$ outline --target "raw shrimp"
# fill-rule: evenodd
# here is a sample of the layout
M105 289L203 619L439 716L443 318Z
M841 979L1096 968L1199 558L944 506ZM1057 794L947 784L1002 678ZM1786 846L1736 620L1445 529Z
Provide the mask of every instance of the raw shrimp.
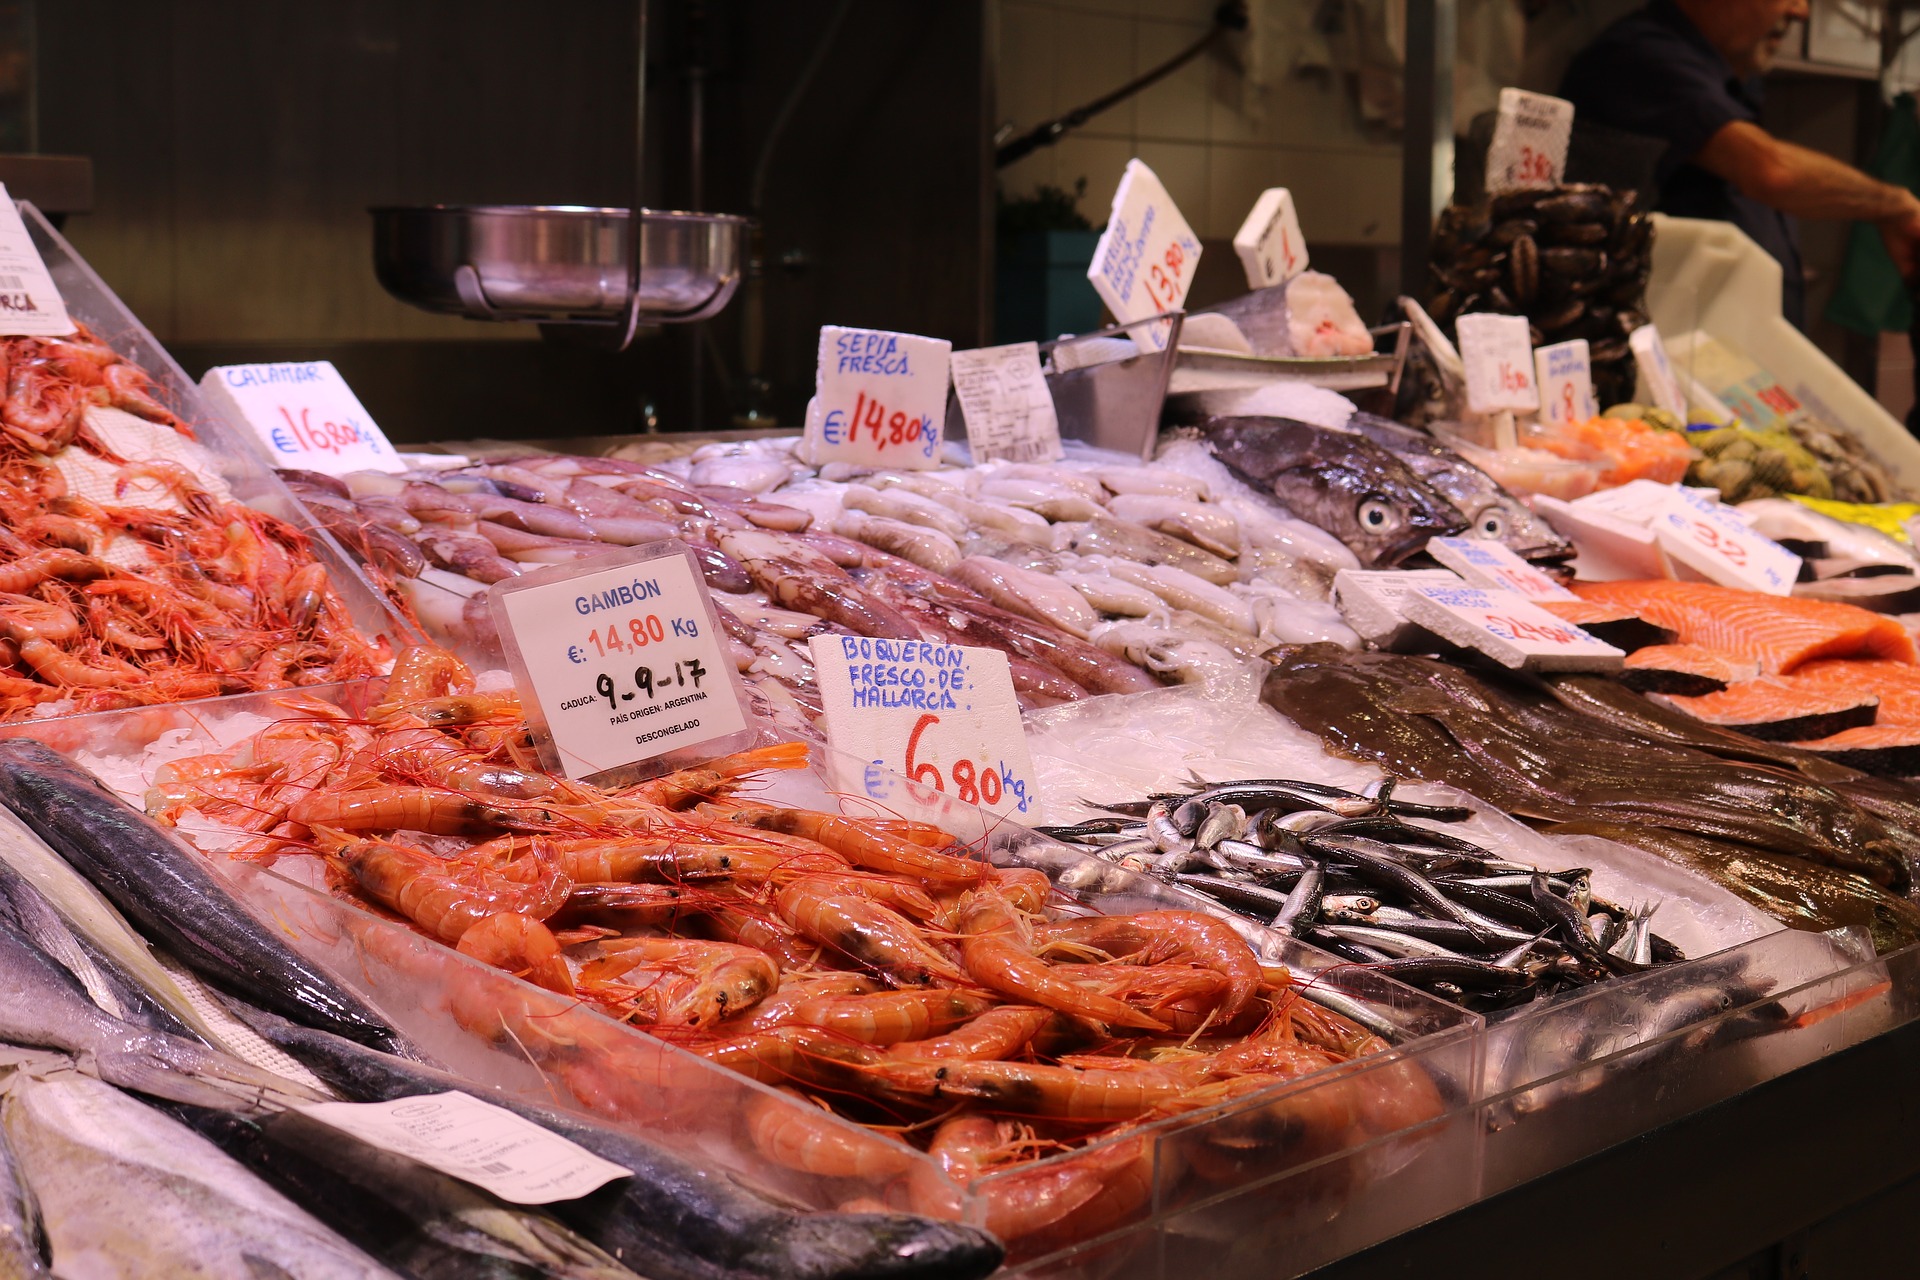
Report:
M981 889L959 906L956 923L962 935L961 956L971 980L1010 998L1102 1023L1153 1031L1167 1030L1166 1024L1122 1002L1076 984L1054 972L1050 966L1032 953L1027 924L1000 893Z
M760 1154L786 1168L832 1177L883 1179L903 1172L915 1163L912 1151L897 1140L879 1135L840 1119L794 1090L781 1090L786 1098L759 1098L748 1106L747 1131Z
M362 790L316 792L295 803L288 812L289 820L312 827L327 827L345 831L393 830L404 829L444 835L489 833L497 829L545 825L548 819L543 810L509 810L482 803L455 791L424 787L379 786Z
M754 948L719 942L651 938L621 938L598 943L600 955L586 964L579 975L583 988L624 981L645 1007L640 1019L665 1027L706 1027L758 1002L778 986L780 969L771 957ZM645 970L641 980L629 978L637 970Z
M816 841L859 866L886 873L922 877L941 883L972 883L983 877L986 863L930 850L918 844L872 829L860 821L810 810L777 808L764 805L703 807L702 814Z
M809 877L784 887L774 898L780 914L799 933L881 973L898 985L925 985L935 978L965 984L968 975L921 934L911 921L888 908L855 895L834 893L818 878Z
M985 997L948 988L849 995L818 995L789 1002L773 1022L755 1018L756 1028L793 1023L811 1025L862 1043L881 1047L919 1040L984 1014L992 1002Z
M1173 1068L1079 1069L1038 1063L956 1059L891 1059L866 1066L860 1071L873 1091L884 1097L936 1102L968 1101L1011 1114L1041 1118L1103 1123L1137 1118L1175 1098L1191 1087L1187 1075Z
M648 803L671 809L681 809L699 801L729 795L740 786L746 775L765 770L780 770L806 767L809 751L805 743L786 742L755 748L711 761L701 766L681 770L640 784L626 793Z
M1230 1023L1250 1008L1263 982L1260 965L1239 935L1223 921L1194 912L1160 911L1113 917L1093 917L1035 925L1032 933L1042 955L1054 943L1070 943L1095 947L1114 957L1144 955L1146 963L1186 963L1214 970L1227 980L1227 991L1220 1008L1222 1023Z
M557 940L545 924L517 912L505 911L486 916L463 930L456 946L458 951L482 962L507 971L548 989L570 996L575 992L573 980Z
M896 1044L889 1051L889 1056L900 1058L957 1058L977 1060L996 1060L1011 1057L1025 1047L1055 1015L1050 1009L1018 1005L1000 1005L987 1011L946 1035Z
M457 943L467 930L488 916L505 911L545 920L564 904L573 886L566 876L548 869L526 883L441 859L422 850L386 840L352 839L335 832L315 831L318 842L331 861L345 868L369 895L447 943Z

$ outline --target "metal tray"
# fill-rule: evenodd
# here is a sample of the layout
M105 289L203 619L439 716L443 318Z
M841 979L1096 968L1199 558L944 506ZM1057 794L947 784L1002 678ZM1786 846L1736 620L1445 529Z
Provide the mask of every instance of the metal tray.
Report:
M1381 349L1370 355L1346 357L1264 357L1221 351L1181 349L1166 390L1168 414L1187 420L1233 411L1235 401L1247 393L1276 382L1299 382L1341 392L1381 388L1397 393L1408 348L1410 325L1403 321L1370 330Z
M483 320L615 323L626 319L629 299L629 210L603 207L435 205L373 208L376 276L391 295L425 310ZM707 318L723 308L738 285L746 219L731 215L642 210L639 318L642 323L679 323Z

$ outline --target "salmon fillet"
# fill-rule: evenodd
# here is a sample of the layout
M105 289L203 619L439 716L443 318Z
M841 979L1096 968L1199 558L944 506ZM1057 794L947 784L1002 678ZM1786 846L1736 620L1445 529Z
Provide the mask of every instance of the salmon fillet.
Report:
M1882 658L1909 665L1919 660L1912 636L1895 620L1853 606L1775 596L1714 585L1663 581L1575 582L1573 589L1583 601L1629 608L1653 624L1673 631L1682 643L1720 649L1758 661L1768 674L1784 674L1817 659L1847 657Z
M1920 724L1875 724L1845 730L1819 739L1795 742L1790 745L1800 749L1818 753L1836 762L1871 773L1891 777L1912 777L1920 773Z
M1658 701L1709 723L1773 742L1822 738L1845 730L1874 724L1879 703L1876 695L1863 690L1801 682L1794 679L1764 676L1699 696L1651 695Z
M1761 675L1760 664L1753 659L1697 645L1650 645L1626 656L1621 680L1630 687L1643 692L1694 695L1716 692L1738 683L1755 679Z
M1875 724L1920 724L1920 667L1889 660L1829 660L1810 662L1788 677L1794 682L1809 687L1844 689L1868 692L1880 698L1880 711Z

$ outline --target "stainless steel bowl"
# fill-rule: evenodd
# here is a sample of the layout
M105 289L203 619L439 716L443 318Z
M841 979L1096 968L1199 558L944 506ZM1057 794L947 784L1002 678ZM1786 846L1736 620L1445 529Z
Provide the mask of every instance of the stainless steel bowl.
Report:
M380 283L396 298L427 310L487 320L608 323L625 320L628 307L628 209L573 206L433 206L375 208L375 270ZM641 210L640 323L674 323L704 319L722 310L738 284L746 219L729 215Z

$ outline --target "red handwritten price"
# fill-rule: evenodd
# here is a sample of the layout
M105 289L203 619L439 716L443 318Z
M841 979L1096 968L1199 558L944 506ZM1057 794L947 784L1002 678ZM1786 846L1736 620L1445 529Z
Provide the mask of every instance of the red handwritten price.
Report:
M344 448L361 443L363 436L354 424L329 421L313 423L311 408L302 407L297 420L283 405L277 410L286 423L286 428L273 428L274 443L284 452L293 453L294 449L284 446L283 437L289 434L301 450L337 453Z
M1755 394L1760 401L1783 416L1790 416L1801 409L1800 403L1781 386L1775 384L1758 390Z
M973 761L963 758L954 763L950 770L957 798L966 804L998 805L1009 783L1000 771L982 761L976 765ZM940 723L939 715L928 713L921 716L910 733L905 753L904 771L911 780L943 794L947 791L946 781L936 764L918 760L923 734ZM1015 782L1011 784L1024 799L1025 782Z
M1568 645L1575 643L1578 638L1572 631L1563 627L1555 627L1499 615L1489 615L1486 622L1495 633L1507 639L1530 640L1553 644Z
M1710 523L1700 520L1689 521L1693 539L1702 546L1724 558L1735 567L1744 568L1748 562L1747 550L1740 542L1723 534Z
M1508 179L1510 183L1549 184L1554 180L1553 167L1550 157L1529 145L1521 144L1517 158L1508 165Z
M1496 375L1499 389L1508 392L1524 392L1532 385L1530 374L1526 371L1515 367L1510 361L1502 359L1498 362Z
M891 410L876 399L870 399L862 392L857 394L855 407L846 424L844 437L849 441L857 440L863 430L869 433L877 449L919 442L924 434L928 434L928 423L923 419L910 417L903 411Z
M1176 243L1168 245L1162 263L1150 264L1145 287L1157 306L1164 310L1172 310L1177 308L1183 297L1180 285L1182 271L1185 264L1185 255L1180 245Z

